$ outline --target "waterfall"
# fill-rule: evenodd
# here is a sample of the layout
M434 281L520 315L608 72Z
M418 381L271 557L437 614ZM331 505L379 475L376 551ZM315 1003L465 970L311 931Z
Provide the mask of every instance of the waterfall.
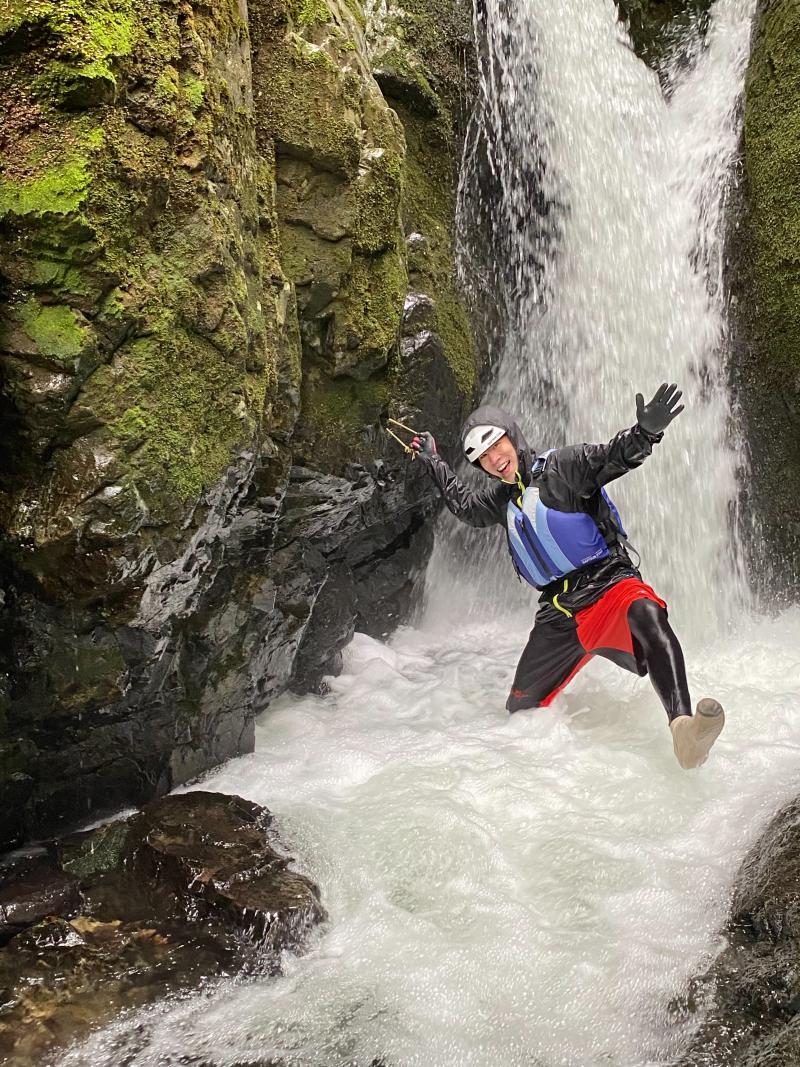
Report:
M733 517L743 459L732 424L727 381L723 251L726 202L738 140L741 96L754 0L717 0L705 41L690 39L664 76L664 83L634 54L612 0L482 0L476 24L481 61L480 100L461 182L459 204L463 278L470 287L494 277L505 326L489 354L495 371L485 399L510 409L537 451L569 443L603 441L635 421L635 393L650 397L662 380L680 383L687 407L642 469L609 486L643 562L643 574L668 600L681 633L713 633L735 620L748 601ZM463 534L445 514L428 580L429 616L441 617L441 589L449 614L454 589L465 589L464 613L505 613L531 594L517 589L502 551L485 561L486 533ZM488 157L494 203L486 203L478 160ZM489 218L499 239L481 242L480 226ZM493 263L476 263L488 247L496 254Z

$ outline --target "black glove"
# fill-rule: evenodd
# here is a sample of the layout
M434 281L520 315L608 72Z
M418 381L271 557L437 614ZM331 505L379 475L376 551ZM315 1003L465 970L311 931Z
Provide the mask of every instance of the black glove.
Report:
M683 394L675 384L662 383L651 401L645 406L642 394L636 394L636 402L637 420L640 427L648 433L653 435L660 434L671 422L674 418L684 410L684 405L674 408Z
M417 454L422 459L430 461L437 453L436 443L432 434L428 432L422 432L411 440L411 447Z

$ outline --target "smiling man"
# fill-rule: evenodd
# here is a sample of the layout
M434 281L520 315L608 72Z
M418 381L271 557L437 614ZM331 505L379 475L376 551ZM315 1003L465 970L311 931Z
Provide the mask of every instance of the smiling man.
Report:
M701 699L693 716L682 649L670 625L665 602L645 583L627 551L627 539L619 514L603 487L644 462L670 422L683 410L677 386L663 384L649 403L636 396L637 424L618 433L609 443L574 445L538 454L530 449L515 421L503 410L485 405L473 412L462 428L461 441L466 458L497 481L486 491L474 491L461 482L438 453L433 436L426 431L411 441L451 512L462 521L476 527L504 525L510 555L518 576L541 592L534 626L519 662L507 706L510 712L547 706L593 655L601 656L640 676L648 675L666 711L679 764L687 770L703 764L724 723L724 711L716 699Z

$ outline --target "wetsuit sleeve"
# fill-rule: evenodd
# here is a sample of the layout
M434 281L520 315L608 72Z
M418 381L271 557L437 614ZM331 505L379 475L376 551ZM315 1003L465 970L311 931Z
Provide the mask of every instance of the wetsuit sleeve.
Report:
M558 449L550 455L545 468L549 489L558 495L556 483L560 482L568 493L583 498L590 496L605 485L626 473L640 466L651 453L653 445L662 439L664 433L650 434L638 425L619 432L606 444L582 444Z
M445 461L437 454L423 461L428 474L436 485L447 507L453 515L461 521L474 527L483 527L505 522L507 495L502 484L485 491L474 491L461 481Z

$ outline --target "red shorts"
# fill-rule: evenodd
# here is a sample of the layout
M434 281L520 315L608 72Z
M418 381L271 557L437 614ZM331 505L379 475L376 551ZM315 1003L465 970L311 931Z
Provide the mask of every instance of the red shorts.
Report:
M647 672L636 658L633 638L628 620L628 609L636 600L645 599L653 601L666 611L666 604L650 587L637 578L626 578L614 585L594 603L576 613L574 617L563 616L543 623L536 623L520 659L507 705L509 711L548 706L592 656L599 655L634 673L641 675Z
M666 610L666 603L656 595L652 588L636 578L628 578L614 585L597 601L575 614L578 641L586 653L600 655L606 650L614 650L633 655L633 639L627 616L628 609L633 602L639 599L653 600Z

